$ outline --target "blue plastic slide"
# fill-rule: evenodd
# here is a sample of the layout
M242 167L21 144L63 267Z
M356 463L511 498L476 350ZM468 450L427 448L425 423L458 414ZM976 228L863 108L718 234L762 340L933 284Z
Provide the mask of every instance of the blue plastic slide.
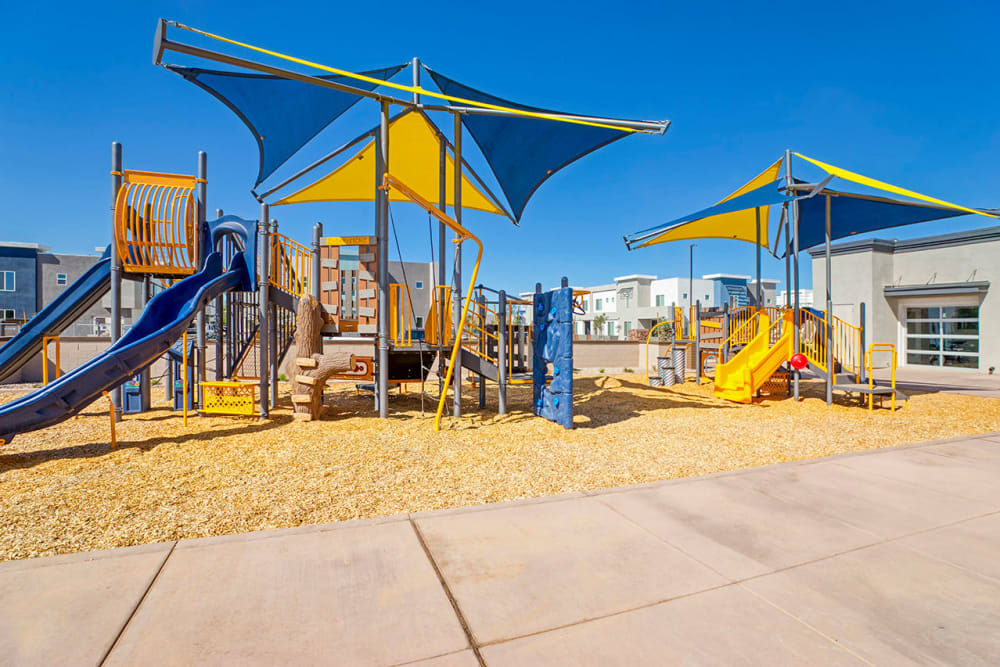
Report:
M36 354L41 350L43 338L60 334L102 298L110 289L110 245L100 260L22 327L19 332L0 348L0 381L4 380L23 366Z
M152 298L142 315L129 331L105 352L46 386L22 398L0 406L0 444L9 443L15 435L53 425L79 412L106 391L120 385L150 365L166 352L188 327L200 308L228 290L252 290L244 254L235 255L227 272L222 272L222 255L213 252L207 259L203 270L183 280Z

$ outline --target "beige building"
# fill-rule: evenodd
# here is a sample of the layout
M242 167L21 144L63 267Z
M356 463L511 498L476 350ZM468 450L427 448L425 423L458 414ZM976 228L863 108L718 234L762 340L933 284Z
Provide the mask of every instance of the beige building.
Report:
M856 324L859 318L859 304L866 303L866 342L883 342L896 344L899 365L942 367L988 372L1000 365L1000 297L991 286L1000 276L1000 230L1000 226L968 231L905 240L869 239L833 244L831 255L833 313ZM826 300L825 252L822 246L811 249L815 307L823 308Z

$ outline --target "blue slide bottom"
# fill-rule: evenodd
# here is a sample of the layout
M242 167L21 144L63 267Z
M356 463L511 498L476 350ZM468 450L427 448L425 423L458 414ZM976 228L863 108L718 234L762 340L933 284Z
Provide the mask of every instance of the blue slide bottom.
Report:
M94 305L110 290L110 246L102 258L48 305L39 312L28 322L22 326L19 332L0 348L0 382L10 376L23 366L41 350L43 338L60 334Z
M129 331L105 352L46 386L22 398L0 406L0 445L9 443L15 435L53 425L79 412L102 394L120 385L156 361L180 338L200 309L221 294L233 290L251 290L250 279L243 254L236 255L227 271L223 272L221 254L214 253L207 258L204 269L155 296L150 302L140 318Z

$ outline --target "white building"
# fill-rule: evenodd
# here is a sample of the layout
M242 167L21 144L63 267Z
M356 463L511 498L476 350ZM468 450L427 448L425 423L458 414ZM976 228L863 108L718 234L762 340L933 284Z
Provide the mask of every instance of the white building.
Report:
M799 289L799 303L800 307L812 307L814 303L813 289ZM777 305L783 306L789 303L794 306L794 291L791 296L792 302L785 301L790 290L781 290L777 295Z

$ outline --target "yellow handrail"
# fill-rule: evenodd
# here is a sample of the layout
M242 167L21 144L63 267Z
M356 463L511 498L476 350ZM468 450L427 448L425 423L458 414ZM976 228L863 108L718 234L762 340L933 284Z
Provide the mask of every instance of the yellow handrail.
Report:
M873 365L874 352L891 352L891 387L893 391L891 397L891 410L895 412L896 406L895 401L896 395L895 391L896 379L897 356L896 352L895 345L890 343L872 343L866 353L865 360L866 372L868 376L868 385L870 390L874 388ZM873 410L873 393L869 391L868 398L868 407L869 411Z
M271 238L270 283L274 286L300 297L310 292L311 253L310 249L306 246L293 240L282 234L274 233Z
M730 331L729 336L725 339L720 347L720 351L731 345L747 345L757 334L759 329L760 311L753 311L748 318L742 318L742 323Z
M61 359L61 351L60 338L57 334L56 336L43 336L42 341L42 363L43 385L49 384L48 359L48 346L50 341L55 341L55 364L54 379L58 379L60 375Z
M409 305L409 291L407 285L398 283L389 283L390 305L390 337L394 346L401 347L412 347L412 340L411 311Z
M479 238L441 211L437 207L387 172L382 186L388 194L389 188L394 188L450 228L457 236L452 242L457 245L471 239L477 244L477 255L471 275L452 349L450 360L442 388L434 424L435 431L440 431L441 416L445 406L447 390L454 374L455 365L470 307L483 252L483 244Z
M434 297L428 312L425 328L425 339L431 345L448 345L451 341L451 285L435 285L434 290ZM444 303L444 313L443 318L438 315L439 303ZM439 325L443 325L443 329L439 330Z

